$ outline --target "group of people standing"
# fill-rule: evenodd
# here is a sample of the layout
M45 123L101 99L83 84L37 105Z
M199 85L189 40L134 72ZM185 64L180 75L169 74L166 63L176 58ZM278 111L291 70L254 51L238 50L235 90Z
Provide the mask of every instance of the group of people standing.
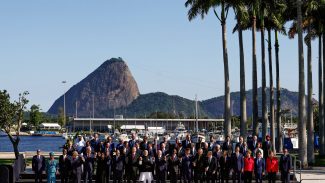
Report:
M290 182L290 171L292 167L291 157L286 148L279 160L274 154L272 144L268 135L263 143L259 142L257 136L253 136L253 138L248 144L241 136L238 143L232 143L231 138L227 136L225 142L219 144L212 135L209 142L203 142L200 137L197 143L193 143L189 133L183 141L176 139L174 143L169 142L165 137L161 143L153 142L148 142L147 136L141 141L137 140L136 134L132 134L131 140L127 141L120 139L118 143L113 143L112 136L103 141L99 140L98 134L94 134L92 140L84 141L82 136L78 136L76 143L68 142L64 148L58 162L53 158L55 154L50 154L50 159L45 165L45 158L37 154L33 159L33 169L36 175L35 183L39 180L38 172L46 169L48 182L55 182L55 175L59 173L61 182L70 182L79 183L82 179L86 182L91 182L94 176L97 183L114 182L121 182L125 180L128 182L138 182L136 181L150 182L154 180L159 183L168 180L173 183L179 182L227 182L231 180L234 182L252 182L253 176L256 182L262 182L263 179L268 179L269 182L275 182L277 173L281 171L281 178L282 182Z

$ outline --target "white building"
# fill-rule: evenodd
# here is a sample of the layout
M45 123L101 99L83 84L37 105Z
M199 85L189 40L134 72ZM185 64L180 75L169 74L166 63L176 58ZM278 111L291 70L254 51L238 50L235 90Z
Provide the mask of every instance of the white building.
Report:
M61 128L61 126L59 124L55 123L43 123L39 125L39 128L42 130L60 130Z

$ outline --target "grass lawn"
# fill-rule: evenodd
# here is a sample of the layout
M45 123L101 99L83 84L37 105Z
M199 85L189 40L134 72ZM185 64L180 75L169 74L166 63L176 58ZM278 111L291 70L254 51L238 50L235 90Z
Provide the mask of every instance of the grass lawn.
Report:
M14 161L15 160L9 159L0 159L0 165L11 165Z

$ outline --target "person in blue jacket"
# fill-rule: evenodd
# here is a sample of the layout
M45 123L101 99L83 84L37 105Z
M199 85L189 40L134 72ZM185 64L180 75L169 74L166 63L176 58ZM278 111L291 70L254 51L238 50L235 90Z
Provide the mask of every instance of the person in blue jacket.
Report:
M56 183L56 176L58 173L58 161L54 159L54 154L55 153L51 152L48 154L50 155L50 159L46 162L46 166L47 180L48 183Z

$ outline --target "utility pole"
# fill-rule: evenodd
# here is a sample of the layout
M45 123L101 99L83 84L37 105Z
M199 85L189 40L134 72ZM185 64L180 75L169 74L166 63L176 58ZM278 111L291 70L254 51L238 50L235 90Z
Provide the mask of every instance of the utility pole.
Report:
M64 90L63 101L64 99L63 104L63 109L64 107L63 111L64 109L63 114L64 112L63 117L64 117L63 122L63 126L67 125L66 124L66 106L65 95L66 91L64 86ZM67 83L64 79L64 81L62 81L63 86L64 85Z

